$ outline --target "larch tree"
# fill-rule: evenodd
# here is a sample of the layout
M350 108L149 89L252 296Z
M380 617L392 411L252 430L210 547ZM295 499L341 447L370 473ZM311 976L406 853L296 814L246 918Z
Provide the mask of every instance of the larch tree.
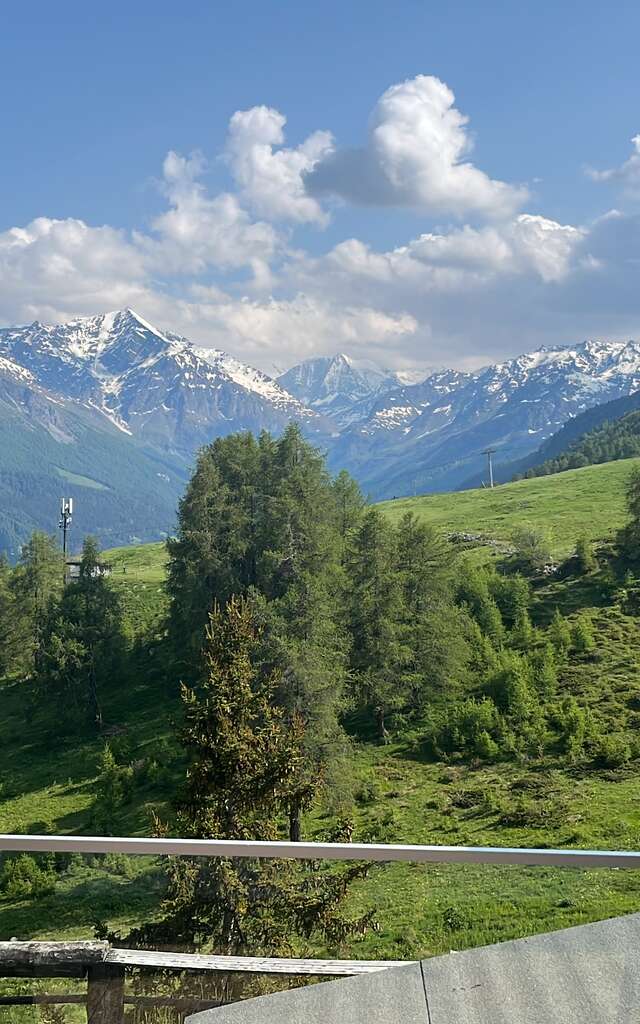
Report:
M385 742L388 737L386 722L389 714L405 707L410 686L407 682L405 672L410 656L403 633L403 602L402 581L397 569L396 537L392 528L378 509L369 509L354 537L348 566L349 580L349 629L351 641L350 665L361 702L369 706L374 716L379 741Z
M11 641L14 654L22 672L28 675L37 670L43 653L44 631L51 604L59 597L64 585L64 565L62 555L55 538L40 531L35 531L27 543L23 546L18 564L9 584L15 618Z
M449 690L453 691L463 678L471 655L468 639L470 628L468 617L453 602L452 558L449 544L435 529L421 522L409 511L399 522L396 533L396 562L402 594L401 630L408 657L403 669L404 688L409 690L412 710L421 710L437 694Z
M320 453L304 439L298 426L291 424L277 440L264 432L257 441L249 433L218 439L201 454L195 474L180 505L178 535L169 545L170 635L173 641L175 670L184 681L194 683L201 669L201 643L207 612L213 600L223 605L233 596L250 596L263 625L262 656L266 667L280 672L276 697L289 716L302 716L309 776L330 775L347 743L339 719L344 703L346 651L344 600L345 579L342 561L342 529L346 532L359 504L357 488L342 477L342 491L332 482ZM295 839L300 832L300 812L291 807L290 835Z

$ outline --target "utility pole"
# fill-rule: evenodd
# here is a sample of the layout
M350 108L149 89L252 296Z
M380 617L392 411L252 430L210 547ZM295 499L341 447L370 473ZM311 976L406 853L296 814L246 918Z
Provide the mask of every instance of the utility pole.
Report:
M492 460L492 455L495 453L496 449L489 448L484 450L483 454L486 454L488 459L489 483L490 488L493 489L494 487L493 467Z
M61 498L59 527L62 531L63 545L63 555L65 579L66 580L67 541L67 533L72 523L73 503L73 498Z

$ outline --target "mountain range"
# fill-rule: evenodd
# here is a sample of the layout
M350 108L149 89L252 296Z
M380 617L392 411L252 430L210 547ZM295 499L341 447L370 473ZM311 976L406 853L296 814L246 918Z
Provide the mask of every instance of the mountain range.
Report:
M199 447L216 437L238 430L279 432L288 421L299 421L306 435L327 453L331 469L348 469L372 498L460 488L481 478L487 447L496 448L496 465L523 459L572 418L594 405L629 394L640 388L640 342L588 341L574 347L543 349L473 372L442 368L403 374L342 354L303 361L275 379L221 351L200 346L172 332L159 330L130 309L50 325L40 324L0 329L0 547L13 557L32 528L54 528L59 497L63 491L76 499L78 532L93 532L107 545L156 539L172 531L176 505Z

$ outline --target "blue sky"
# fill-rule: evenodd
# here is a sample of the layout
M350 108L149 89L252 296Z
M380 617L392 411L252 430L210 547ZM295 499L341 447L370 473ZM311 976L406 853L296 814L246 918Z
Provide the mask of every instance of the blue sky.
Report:
M0 212L0 321L64 318L124 304L206 343L220 345L267 368L338 347L401 365L450 361L469 366L540 343L574 342L589 334L620 337L640 329L638 222L639 171L632 139L640 133L639 5L471 3L430 4L414 0L337 3L161 3L92 5L25 3L3 13L2 110L2 182ZM231 156L228 131L232 114L258 108L285 115L286 125L246 122ZM270 153L283 152L287 170L282 195L274 196L273 164L259 166L263 131L271 132ZM475 173L449 180L434 148L465 139L451 166L469 163ZM371 114L393 138L382 157L367 128ZM166 174L167 152L201 157ZM326 132L311 158L298 149L317 132ZM417 84L378 106L392 86ZM446 124L452 110L468 118L466 125ZM416 153L405 148L416 116ZM400 124L402 165L396 179Z

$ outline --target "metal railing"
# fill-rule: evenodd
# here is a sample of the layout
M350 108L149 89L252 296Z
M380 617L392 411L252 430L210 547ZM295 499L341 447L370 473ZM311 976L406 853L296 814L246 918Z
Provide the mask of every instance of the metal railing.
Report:
M96 854L116 853L153 856L157 855L310 860L328 859L353 861L512 865L556 867L640 869L640 852L569 849L553 849L384 844L219 840L117 837L28 835L0 834L0 851L48 853L65 852Z

